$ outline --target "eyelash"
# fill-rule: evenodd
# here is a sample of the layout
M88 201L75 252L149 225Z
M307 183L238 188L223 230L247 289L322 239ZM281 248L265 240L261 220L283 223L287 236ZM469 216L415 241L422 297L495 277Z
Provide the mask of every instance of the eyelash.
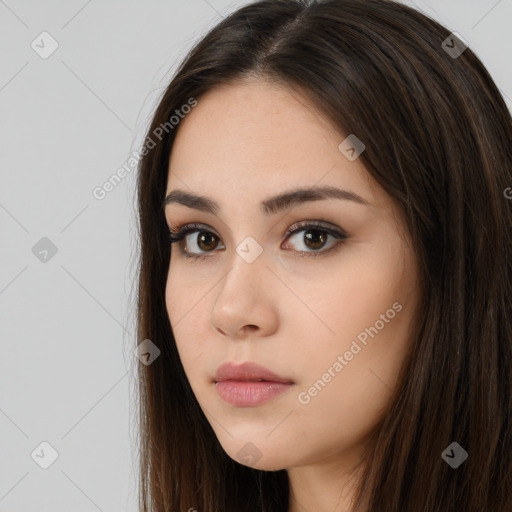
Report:
M287 232L287 239L296 233L310 229L314 229L329 234L339 241L326 250L312 251L298 251L302 257L318 257L339 249L343 242L347 239L347 235L341 230L336 230L313 222L307 221L297 223L291 226ZM218 237L204 225L193 223L178 227L175 231L170 230L168 234L170 244L183 241L188 234L203 231L211 233ZM206 259L212 256L214 251L203 254L192 254L188 253L182 248L180 243L181 252L184 257L192 261Z

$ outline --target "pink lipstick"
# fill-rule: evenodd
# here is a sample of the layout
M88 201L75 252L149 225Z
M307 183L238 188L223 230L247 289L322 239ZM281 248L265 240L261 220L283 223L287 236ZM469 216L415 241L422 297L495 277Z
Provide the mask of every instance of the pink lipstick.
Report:
M247 362L240 365L236 365L232 363L226 363L220 366L214 378L215 385L218 393L224 400L232 405L240 407L247 407L260 405L289 389L293 383L290 379L280 376L261 366L251 362Z

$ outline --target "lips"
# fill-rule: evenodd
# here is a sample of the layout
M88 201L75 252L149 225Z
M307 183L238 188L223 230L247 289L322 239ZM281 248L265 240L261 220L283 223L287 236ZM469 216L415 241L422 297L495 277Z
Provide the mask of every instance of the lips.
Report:
M246 362L240 365L228 362L221 365L218 369L214 378L215 382L229 381L252 382L264 381L268 382L283 383L290 384L294 382L291 379L280 376L274 373L268 369L255 363L250 362Z
M236 365L232 363L225 363L220 366L214 378L214 384L217 392L224 401L232 406L239 407L254 407L262 405L290 389L294 383L289 379L278 375L266 368L251 362L247 362L240 365Z

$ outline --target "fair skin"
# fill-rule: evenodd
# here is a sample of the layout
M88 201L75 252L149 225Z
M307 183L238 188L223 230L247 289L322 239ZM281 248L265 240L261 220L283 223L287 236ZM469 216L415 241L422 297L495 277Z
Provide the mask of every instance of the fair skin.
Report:
M417 263L398 213L390 199L365 170L361 157L351 162L337 147L347 137L330 124L302 94L255 78L218 87L200 98L197 106L181 121L170 159L166 195L177 189L210 198L220 205L217 215L174 202L166 205L165 214L171 230L193 222L211 234L202 240L199 231L189 233L181 243L173 243L166 292L166 305L181 361L193 392L225 452L240 463L238 452L250 441L258 450L250 466L263 470L287 469L291 491L289 512L348 512L353 495L353 470L360 459L369 433L386 411L408 348L418 300ZM251 360L294 382L285 391L262 405L249 407L233 406L221 398L212 379L218 367L226 361L240 363ZM296 187L315 189L326 186L341 188L361 196L368 204L334 198L305 202L270 215L263 214L259 202ZM334 250L337 239L316 227L316 246L305 236L308 228L289 236L287 229L306 220L344 231L347 238ZM237 253L236 247L250 235L263 250L251 264ZM347 355L358 335L373 326L378 333ZM181 249L207 258L187 261ZM310 388L321 379L320 391Z

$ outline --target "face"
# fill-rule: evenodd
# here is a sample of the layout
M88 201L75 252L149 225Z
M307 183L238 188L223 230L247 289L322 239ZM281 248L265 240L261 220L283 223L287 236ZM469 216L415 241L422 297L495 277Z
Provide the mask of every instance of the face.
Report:
M185 201L183 195L165 205L165 215L171 231L194 224L182 240L172 244L166 294L167 310L185 373L202 410L227 454L242 464L265 470L292 468L327 461L357 461L368 434L385 413L410 343L418 296L416 259L398 212L387 195L367 173L360 159L338 148L347 136L328 123L302 95L277 85L257 80L247 80L215 89L199 99L197 107L181 122L169 162L167 193L180 191L210 199L207 203ZM226 362L237 366L250 362L264 367L276 376L257 371L217 375L218 368ZM325 197L312 195L327 187L344 191ZM296 189L306 189L306 194L268 201ZM364 142L364 132L357 136Z

